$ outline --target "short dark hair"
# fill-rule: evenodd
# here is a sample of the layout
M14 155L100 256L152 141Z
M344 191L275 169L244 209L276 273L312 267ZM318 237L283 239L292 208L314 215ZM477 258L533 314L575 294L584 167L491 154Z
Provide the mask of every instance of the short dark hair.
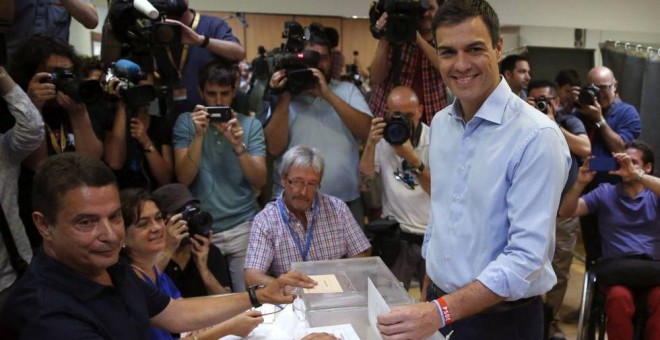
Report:
M545 79L541 79L539 80L534 80L529 83L527 91L529 94L534 89L539 88L543 88L547 87L550 88L551 96L556 97L558 93L557 88L557 86L551 81Z
M55 55L65 57L72 61L74 74L80 75L81 62L72 45L55 38L38 34L29 38L20 45L11 59L9 67L9 72L18 85L26 91L30 80L36 74L38 69L45 63L50 56Z
M331 42L326 31L327 30L323 25L319 23L313 22L306 28L309 33L309 39L305 41L305 46L315 45L319 45L327 47L328 51L330 51L332 47Z
M655 169L654 167L655 161L655 157L653 151L649 145L641 141L633 140L635 141L628 142L625 147L626 150L631 148L638 150L642 152L642 160L644 164L651 163L651 174L653 174Z
M117 186L116 178L113 172L101 161L91 156L73 152L68 152L52 156L39 166L33 180L32 197L34 210L42 213L46 221L50 224L54 224L60 205L60 198L69 191L81 187L102 187L110 185Z
M147 190L140 188L130 188L121 190L120 194L121 206L121 210L126 229L140 220L141 214L140 212L146 201L152 201L155 205L155 201L151 195Z
M95 56L92 57L86 56L80 58L81 60L81 73L83 77L88 78L92 71L97 70L104 71L104 68L102 63L99 58Z
M492 42L493 49L496 47L500 37L500 29L498 16L489 3L483 0L450 0L441 4L438 1L439 7L433 19L433 31L435 32L437 28L443 25L455 25L460 23L469 18L476 17L481 17L489 32Z
M199 72L199 83L198 81L199 88L203 90L204 87L207 83L222 86L231 86L232 89L236 87L236 84L238 72L238 68L237 64L231 64L223 60L213 60L202 67Z
M500 61L500 74L504 74L505 71L513 72L516 68L516 64L520 61L529 61L525 57L521 55L517 55L513 54L514 55L509 55Z
M571 86L580 86L581 80L577 72L573 69L566 69L558 72L555 78L555 82L556 82L558 87L561 87L567 84Z
M331 48L335 48L338 46L339 42L339 34L337 30L335 28L331 27L326 27L325 29L325 33L328 39Z

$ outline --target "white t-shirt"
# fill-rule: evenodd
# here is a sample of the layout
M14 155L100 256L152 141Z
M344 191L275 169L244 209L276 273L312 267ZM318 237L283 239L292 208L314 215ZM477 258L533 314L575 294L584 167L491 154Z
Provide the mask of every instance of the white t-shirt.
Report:
M405 232L416 234L424 234L428 224L430 201L430 195L426 193L420 185L416 185L412 191L403 182L395 178L394 172L402 171L402 158L397 155L389 144L382 138L376 146L374 167L376 172L380 174L382 182L383 192L382 202L383 206L383 217L392 216L400 223L401 229ZM430 129L425 123L419 123L422 129L419 142L414 151L426 166L428 166L429 152ZM419 184L417 178L413 175L415 182Z

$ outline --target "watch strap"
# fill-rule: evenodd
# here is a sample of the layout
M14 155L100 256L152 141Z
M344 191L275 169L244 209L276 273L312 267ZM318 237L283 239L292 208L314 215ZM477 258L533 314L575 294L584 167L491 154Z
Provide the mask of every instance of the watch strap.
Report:
M265 287L262 285L252 285L254 286L249 286L247 290L250 299L251 305L255 308L259 308L262 304L258 299L257 297L256 290Z

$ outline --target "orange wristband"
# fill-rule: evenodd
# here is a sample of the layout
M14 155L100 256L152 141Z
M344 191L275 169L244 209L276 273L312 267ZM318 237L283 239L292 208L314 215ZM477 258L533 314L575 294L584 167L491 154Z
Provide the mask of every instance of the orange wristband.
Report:
M441 296L434 301L437 301L441 308L441 311L443 315L445 322L445 326L451 324L452 322L451 314L450 313L446 302Z

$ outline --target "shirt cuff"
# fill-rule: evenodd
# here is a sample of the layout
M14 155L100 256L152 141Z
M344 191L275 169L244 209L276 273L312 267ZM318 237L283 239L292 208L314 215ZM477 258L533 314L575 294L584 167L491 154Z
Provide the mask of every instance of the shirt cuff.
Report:
M525 297L531 283L510 269L501 265L496 262L493 262L486 267L477 278L478 280L494 293L508 301L514 301Z

